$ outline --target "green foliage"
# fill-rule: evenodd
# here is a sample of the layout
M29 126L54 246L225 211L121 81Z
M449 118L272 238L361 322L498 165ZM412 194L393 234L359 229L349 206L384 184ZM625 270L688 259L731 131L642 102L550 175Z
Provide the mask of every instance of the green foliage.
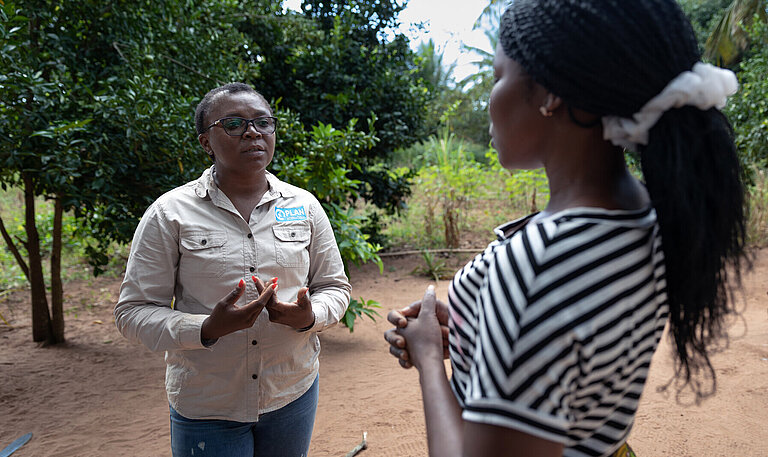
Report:
M415 55L404 36L393 31L404 2L391 0L369 0L335 1L306 0L302 2L303 15L291 12L282 17L246 15L238 27L255 43L251 53L259 59L259 71L250 79L256 87L273 97L280 98L283 105L301 114L303 123L308 126L320 122L337 126L346 125L353 119L368 119L375 113L379 143L359 156L365 166L386 157L396 148L412 143L423 136L423 120L429 90L420 77Z
M418 62L420 64L419 75L429 86L433 90L437 89L438 91L449 86L452 82L452 73L456 66L456 61L446 66L443 61L444 57L444 50L440 51L436 46L433 40L430 37L429 41L420 43L417 50Z
M392 238L392 243L409 248L451 247L445 236L457 236L461 244L466 243L473 248L480 247L492 239L490 228L546 206L549 194L546 177L543 170L522 170L511 172L500 166L494 149L487 149L484 162L475 161L467 151L466 144L447 133L441 139L433 138L421 146L424 155L414 156L414 163L420 166L407 209L399 218L386 218L382 220L385 234ZM446 209L460 209L445 217ZM446 222L454 226L446 230Z
M732 0L677 0L682 9L692 24L697 40L700 44L702 53L704 50L704 45L715 26L722 16L724 10L731 4Z
M375 128L378 141L372 147L360 151L356 159L359 166L350 171L348 178L365 183L358 191L361 198L374 204L380 212L391 214L397 211L408 194L410 177L390 173L385 169L374 169L396 149L425 137L426 106L431 91L419 75L417 59L404 36L396 32L397 17L405 2L392 0L319 1L307 0L302 3L302 13L289 12L264 15L243 13L237 26L252 43L247 52L247 59L258 64L256 70L247 79L259 90L280 101L284 107L301 114L301 123L307 128L320 123L338 127L347 125L355 119L376 119L373 124L360 123L356 125L357 130L372 133ZM369 224L366 231L373 239L382 239L375 226Z
M445 132L440 139L433 137L429 139L425 160L427 165L421 169L417 179L424 188L427 205L427 223L426 228L428 236L432 237L436 212L441 212L443 223L445 245L450 248L458 248L460 240L460 226L464 221L465 210L472 199L478 196L478 188L483 182L476 179L480 171L479 164L471 158L465 150L463 142L457 141L453 135Z
M726 8L707 39L705 46L705 57L722 66L731 66L737 63L750 45L749 34L749 29L754 19L765 21L768 17L766 10L768 3L764 0L733 0L731 4Z
M751 40L754 44L751 51L739 65L738 75L740 82L740 89L729 101L724 111L734 126L735 138L738 152L745 170L751 170L755 167L764 168L768 165L768 27L763 21L757 21L750 29Z
M62 221L62 245L63 280L84 279L92 275L91 268L87 262L88 257L86 251L95 241L90 239L82 230L72 213L64 213ZM27 238L23 218L23 209L19 204L22 192L13 188L6 191L0 191L0 214L11 237L17 240ZM28 282L20 267L4 243L0 249L0 291L12 289L26 288ZM41 253L46 260L50 257L53 241L53 202L38 199L37 206L36 223L41 237ZM128 252L128 247L115 244L108 247L106 253L109 261L103 267L107 275L119 275L124 267ZM26 258L27 254L24 245L19 244L20 253ZM49 266L45 262L42 266L46 272Z
M428 165L421 169L417 178L426 191L427 211L427 233L431 238L434 227L433 222L436 212L440 212L442 216L446 247L458 249L460 238L460 227L468 204L477 194L477 188L480 184L474 177L479 168L477 163L466 153L463 143L455 140L453 136L446 133L439 140L433 137L429 139L428 155L425 159Z
M491 2L478 19L474 28L482 30L487 38L490 51L477 47L463 45L464 51L479 56L473 63L477 66L477 71L458 83L454 83L452 79L433 70L435 63L442 61L443 56L432 46L424 46L420 48L419 53L422 63L424 79L429 82L431 88L426 123L428 132L433 135L438 134L445 128L458 138L480 146L481 153L476 156L476 160L482 160L482 155L490 141L488 129L489 121L487 110L489 95L494 82L493 73L494 51L496 47L500 17L504 9L504 4Z
M752 174L753 182L748 188L749 200L748 198L749 212L749 218L747 228L747 243L753 246L762 247L768 245L768 175L765 169L755 169Z
M353 169L359 169L357 162L358 155L374 146L378 140L373 129L375 118L370 119L368 133L354 129L358 120L352 119L343 131L321 122L309 131L305 130L297 115L289 110L277 112L280 118L275 157L271 168L274 173L287 182L308 190L314 194L323 205L330 219L342 257L346 261L359 265L371 261L377 262L383 268L381 260L376 253L380 247L368 240L369 235L362 232L363 218L354 213L352 204L359 198L362 183L348 176Z
M545 207L549 199L549 190L548 181L543 169L527 170L515 170L511 171L503 168L498 161L495 150L489 149L486 156L490 165L489 166L490 171L498 176L499 180L503 181L503 193L510 202L512 207L521 209L530 213L536 212Z
M193 62L223 79L237 79L245 74L235 52L222 52L221 32L233 32L224 22L212 28L207 15L226 11L222 2L201 2L195 7L172 1L130 3L70 2L43 0L19 3L8 0L3 7L8 26L0 53L0 65L7 69L0 88L0 146L0 180L6 184L18 184L22 175L32 176L36 194L61 197L65 210L71 210L94 244L87 249L96 268L107 259L104 254L112 243L129 241L137 221L150 201L165 191L197 175L205 165L190 129L194 102L213 84L210 78L189 69Z
M66 209L73 209L94 237L107 243L130 240L137 219L149 202L165 191L198 175L206 164L191 128L193 109L202 94L221 81L247 80L291 110L283 118L302 112L279 133L287 136L277 153L293 159L287 179L315 193L323 201L345 207L359 196L379 195L383 207L407 194L407 178L379 170L371 172L359 166L380 149L410 140L419 125L421 90L409 77L414 70L410 51L402 36L388 44L376 34L392 24L400 7L393 2L342 2L336 6L346 12L329 25L321 3L304 17L290 12L283 16L281 6L272 2L238 3L211 0L193 5L175 1L129 3L65 2L49 0L25 3L7 2L2 11L11 14L1 32L4 38L0 63L9 70L2 78L0 137L8 139L0 150L5 183L18 184L18 169L33 170L40 181L40 192L63 195ZM314 130L315 143L302 141L305 128ZM344 137L337 137L332 125L346 125ZM308 171L310 179L298 179L298 170ZM372 139L375 125L381 125L376 143ZM355 123L358 118L373 119L361 127ZM325 145L333 143L332 154L323 152ZM369 181L367 187L352 181ZM52 31L37 33L40 26ZM366 12L379 14L372 19Z
M351 334L354 330L354 326L355 320L364 316L369 317L372 321L376 321L374 316L382 317L374 308L381 308L378 302L371 300L365 300L361 296L359 300L352 298L344 316L340 322L349 329Z
M453 271L447 267L445 261L435 257L433 253L427 250L422 250L421 253L424 263L424 267L416 267L412 272L412 274L418 274L425 275L437 281L444 279L449 279L450 275Z
M204 93L225 81L250 81L267 96L281 99L289 111L275 113L282 119L290 118L278 154L274 169L284 178L318 195L329 214L346 260L353 262L378 261L377 248L360 229L364 221L349 209L359 197L379 196L377 202L402 201L409 178L380 169L369 172L365 167L397 145L411 141L419 132L426 92L415 72L414 58L403 35L386 41L384 31L393 26L401 5L389 1L319 2L303 14L283 13L281 2L213 0L194 2L175 0L116 2L46 0L0 1L0 184L18 186L25 178L36 195L60 198L66 211L70 212L86 245L83 249L98 274L109 257L111 245L127 242L147 205L162 193L198 176L208 160L197 144L193 127L193 109ZM354 119L372 119L360 126ZM390 211L397 203L381 205ZM302 112L301 120L290 112Z

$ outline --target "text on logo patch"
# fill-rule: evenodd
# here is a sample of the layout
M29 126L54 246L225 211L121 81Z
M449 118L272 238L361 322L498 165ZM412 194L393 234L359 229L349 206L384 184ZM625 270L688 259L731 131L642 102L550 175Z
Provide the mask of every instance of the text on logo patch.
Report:
M275 208L276 221L301 221L307 219L306 212L304 207L297 207L295 208Z

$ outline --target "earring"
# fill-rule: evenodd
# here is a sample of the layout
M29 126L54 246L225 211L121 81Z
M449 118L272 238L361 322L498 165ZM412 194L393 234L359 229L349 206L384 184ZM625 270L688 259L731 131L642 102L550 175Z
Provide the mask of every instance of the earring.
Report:
M553 112L548 110L547 109L545 106L540 106L539 110L543 117L551 117L553 114Z

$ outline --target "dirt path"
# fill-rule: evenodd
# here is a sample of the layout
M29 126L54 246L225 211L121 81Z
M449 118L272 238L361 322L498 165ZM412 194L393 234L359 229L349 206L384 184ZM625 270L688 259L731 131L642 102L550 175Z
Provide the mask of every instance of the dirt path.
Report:
M35 436L13 456L169 456L168 410L163 387L164 367L163 356L127 342L116 332L110 313L120 285L117 280L95 280L67 285L67 345L42 350L32 343L26 294L14 294L0 304L0 313L14 325L12 329L0 321L0 449L28 431ZM674 393L657 391L671 378L673 368L667 343L657 352L630 441L639 456L726 456L755 457L768 455L768 278L768 250L759 251L755 268L745 281L746 302L741 318L731 326L731 343L713 358L719 381L717 395L696 406L683 396L677 404ZM389 354L381 333L389 326L382 320L359 322L353 334L340 326L322 334L320 405L310 452L312 457L343 456L357 444L366 430L369 448L361 457L402 457L426 455L423 416L416 371L401 369ZM383 276L372 265L352 272L353 296L376 300L383 304L382 316L390 309L419 299L429 280L409 274L422 262L419 256L386 260ZM437 284L438 297L446 297L446 280Z

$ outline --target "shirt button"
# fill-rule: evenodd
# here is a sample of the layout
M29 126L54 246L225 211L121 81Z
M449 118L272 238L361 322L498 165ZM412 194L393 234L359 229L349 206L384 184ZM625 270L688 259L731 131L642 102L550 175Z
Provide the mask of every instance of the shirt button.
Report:
M296 236L295 232L291 232L290 235L291 237L295 237Z
M207 242L204 238L202 241L201 239L201 244L204 245L206 245Z
M250 272L254 272L255 270L255 268L253 267L251 267L249 268Z
M257 345L257 340L252 340L252 345Z
M257 374L253 374L252 376L252 380L253 378L254 380L258 378L258 375Z
M249 239L253 237L254 236L250 233L248 233L247 235L247 239L248 237Z

